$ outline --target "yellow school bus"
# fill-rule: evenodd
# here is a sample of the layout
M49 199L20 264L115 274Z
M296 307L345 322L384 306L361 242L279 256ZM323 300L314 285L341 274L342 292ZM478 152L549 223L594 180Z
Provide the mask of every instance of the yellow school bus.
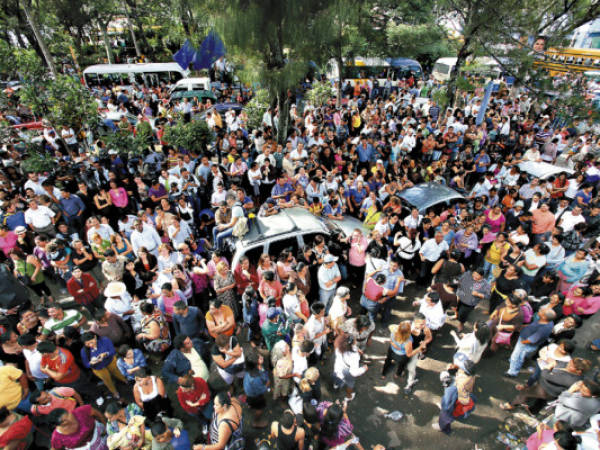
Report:
M571 48L551 48L540 54L538 59L534 62L534 66L544 68L553 76L570 72L582 72L600 70L600 50L593 49Z

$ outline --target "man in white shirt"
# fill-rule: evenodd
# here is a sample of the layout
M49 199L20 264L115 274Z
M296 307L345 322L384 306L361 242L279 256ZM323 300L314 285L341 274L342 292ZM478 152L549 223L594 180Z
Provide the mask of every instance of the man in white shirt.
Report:
M401 144L401 148L404 152L409 153L410 153L415 146L416 144L416 140L414 136L413 137L413 132L412 128L408 128L404 137Z
M74 132L72 128L68 127L67 125L63 125L61 131L61 137L65 143L73 153L78 151L78 144L77 139Z
M431 270L435 264L442 256L443 253L448 251L449 249L448 243L444 240L441 232L436 232L434 238L435 239L428 239L422 246L419 254L421 261L421 269L419 278L424 286L428 286L431 278Z
M41 360L42 354L37 349L37 342L34 336L30 334L24 334L26 335L19 336L17 342L22 347L23 355L26 360L29 372L33 378L33 382L39 390L43 390L44 384L49 377L47 374L41 371Z
M296 167L300 164L299 163L303 161L308 159L308 154L306 150L304 148L304 144L301 142L299 142L296 148L292 151L290 156Z
M564 232L565 233L569 232L573 230L576 224L585 222L585 219L582 214L582 210L580 206L577 205L573 207L572 211L568 211L563 214L560 220L558 225L561 226Z
M218 225L213 228L213 239L214 245L217 250L221 249L223 240L232 235L234 227L239 220L244 216L244 212L240 202L237 202L234 196L228 196L226 201L229 208L231 208L231 218L230 223Z
M37 174L39 173L32 172L28 174L28 181L24 185L24 190L32 189L36 195L42 195L47 194L43 187L41 183L46 179L41 177Z
M168 227L167 231L170 239L171 239L174 248L178 248L180 244L182 244L191 237L193 238L191 229L187 223L176 218L175 218Z
M51 236L55 236L54 220L55 214L52 210L45 206L39 205L35 199L29 199L29 208L26 210L24 215L26 224L30 226L32 230L39 234L43 233Z
M158 248L162 242L156 230L152 226L145 224L140 220L136 220L130 239L134 253L138 256L139 249L143 247L150 253L151 253L158 257Z
M133 230L134 224L137 218L136 216L132 215L125 215L124 217L118 220L118 227L120 232L124 232L126 237L129 239L131 234Z
M92 243L94 234L98 233L102 238L104 240L110 240L110 237L115 233L111 226L107 224L100 223L97 217L92 217L88 219L88 224L89 228L87 232L87 237L88 243Z

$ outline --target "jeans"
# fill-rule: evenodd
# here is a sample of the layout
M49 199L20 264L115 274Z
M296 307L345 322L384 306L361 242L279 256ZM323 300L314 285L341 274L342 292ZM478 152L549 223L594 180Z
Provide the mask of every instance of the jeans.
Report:
M379 307L381 312L382 322L384 324L388 323L390 321L391 313L392 308L395 301L395 297L386 297L386 298L385 302L381 303Z
M531 286L535 278L535 276L526 275L525 273L521 272L521 273L520 277L524 287L524 288L528 293L531 289Z
M377 314L379 310L380 304L377 302L372 301L368 299L363 295L362 294L360 301L360 305L366 310L371 321L371 322L375 323L375 321Z
M517 376L523 364L526 357L536 351L537 347L536 345L526 344L522 343L521 339L519 339L510 357L510 365L507 373L512 376Z
M31 413L31 405L32 407L30 400L30 393L28 393L26 397L22 398L19 404L17 405L16 410L24 414L28 414Z
M319 295L320 301L324 306L325 304L325 310L327 316L329 314L329 310L332 304L336 289L325 290L325 289L320 288L319 291Z
M492 283L493 282L495 278L493 274L493 270L498 266L496 265L491 263L484 259L484 263L483 267L484 273L483 277L490 283Z
M233 231L233 227L231 227L225 230L219 232L219 231L216 226L213 229L213 240L216 250L220 250L222 246L222 241L226 238L232 235Z

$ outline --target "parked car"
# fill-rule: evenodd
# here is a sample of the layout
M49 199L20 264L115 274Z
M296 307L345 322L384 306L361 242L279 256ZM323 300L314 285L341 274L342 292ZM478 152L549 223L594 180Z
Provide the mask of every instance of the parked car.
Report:
M305 245L311 245L317 235L327 236L337 230L347 237L357 228L361 229L365 235L369 233L360 220L347 216L341 221L331 220L314 215L304 208L296 207L281 210L278 214L267 217L257 217L249 222L250 230L245 236L234 243L232 265L234 270L242 256L247 256L252 264L256 264L261 254L266 253L273 255L279 255L284 249L290 249L294 255Z
M464 200L464 196L452 189L442 184L431 182L419 184L401 191L397 195L401 200L406 209L417 208L420 214L424 214L428 209L440 206L446 206L459 200Z
M535 177L541 180L545 180L552 176L556 176L564 171L569 176L574 174L574 170L568 167L551 164L546 162L541 162L527 161L518 164L519 169L523 172L527 173L531 177Z
M192 77L190 78L184 78L179 80L174 84L170 90L169 94L173 95L172 94L176 92L187 91L197 91L201 90L206 91L210 91L211 85L210 79L207 77Z

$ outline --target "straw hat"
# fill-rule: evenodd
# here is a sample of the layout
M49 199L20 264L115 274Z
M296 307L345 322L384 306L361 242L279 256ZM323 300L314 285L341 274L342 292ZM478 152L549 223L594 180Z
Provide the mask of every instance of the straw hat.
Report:
M118 281L109 282L104 291L104 296L108 298L115 297L119 297L123 295L126 291L126 287L124 283Z

